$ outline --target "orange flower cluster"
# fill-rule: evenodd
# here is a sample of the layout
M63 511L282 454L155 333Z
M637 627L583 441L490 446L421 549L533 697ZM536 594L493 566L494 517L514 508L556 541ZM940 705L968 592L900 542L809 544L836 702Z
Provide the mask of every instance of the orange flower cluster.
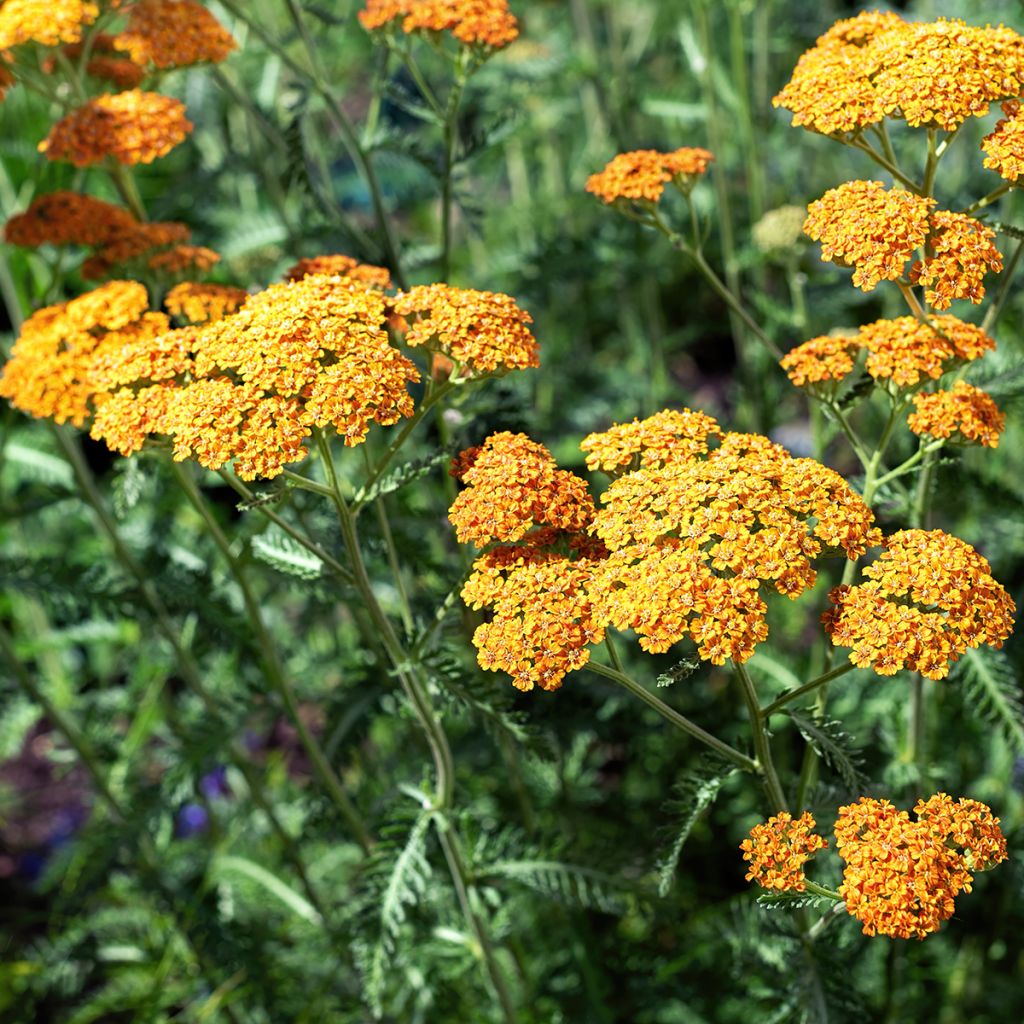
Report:
M863 326L856 334L815 338L792 349L780 362L795 386L814 385L831 382L833 387L852 371L860 353L866 353L865 369L869 375L879 381L890 381L898 388L915 387L925 378L937 379L955 367L976 359L995 348L995 341L980 328L950 315L936 315L931 318L931 327L910 316L878 321Z
M357 14L361 23L368 31L389 27L400 18L402 31L409 34L419 31L432 33L449 32L460 42L468 46L477 46L496 50L507 46L518 37L518 22L508 9L507 0L367 0L366 8Z
M8 0L0 6L0 51L26 43L36 43L43 46L57 46L63 43L75 43L81 38L83 27L95 21L99 14L98 4L81 0Z
M986 154L984 166L995 171L1004 178L1015 183L1024 171L1024 118L1021 114L1021 104L1016 100L1003 103L1002 108L1005 117L997 122L994 131L982 140L981 147Z
M1005 416L986 392L959 380L950 391L942 390L930 393L921 393L914 396L916 411L908 417L908 427L916 434L939 438L958 437L966 442L994 448L998 446L999 438L1005 427Z
M522 435L499 434L457 459L452 472L467 484L448 513L460 542L522 544L489 552L477 561L477 575L487 573L487 585L472 579L462 596L477 606L508 599L501 616L505 626L485 631L487 667L515 666L516 686L534 680L538 647L529 631L544 613L529 599L537 565L560 562L574 566L570 591L577 633L557 650L562 672L551 675L546 661L542 686L553 689L567 671L579 666L577 640L612 627L635 630L645 651L663 652L688 635L696 643L699 656L717 664L746 661L768 632L759 587L765 581L794 599L816 581L811 561L827 547L855 558L882 539L869 509L835 472L811 460L795 458L763 436L720 433L716 422L702 413L682 409L587 437L590 466L622 471L601 498L604 507L596 512L582 479L558 469L548 451Z
M5 226L4 237L10 243L27 247L37 247L43 244L97 246L105 244L122 231L130 230L136 223L134 216L125 209L87 195L63 190L36 196L26 211L11 218Z
M0 395L9 399L15 407L33 416L51 418L60 423L69 421L80 427L89 416L89 403L93 390L89 377L92 357L104 338L115 335L115 345L120 343L121 332L140 319L149 304L146 289L137 282L115 281L69 302L39 310L25 322L0 379Z
M237 311L250 296L244 289L224 285L189 282L183 282L170 290L165 297L164 304L169 313L193 324L199 324L218 320L230 313Z
M389 271L385 268L361 263L351 257L341 254L333 254L301 259L286 272L285 279L291 281L301 280L309 275L323 275L345 277L364 285L386 291L392 287L392 283Z
M146 69L125 56L115 45L115 37L107 33L97 33L91 38L90 56L85 69L88 75L111 82L120 90L135 89L145 77ZM83 50L83 44L79 42L67 46L63 49L67 57L73 60L79 60ZM47 64L56 67L56 61L51 61Z
M989 807L972 800L953 801L943 793L916 804L917 821L887 801L863 797L857 803L840 807L835 829L838 850L844 862L843 881L839 889L849 913L863 923L863 934L922 939L953 915L955 897L961 892L970 892L973 881L972 871L991 866L1006 857L1006 844Z
M1012 630L1014 603L1004 588L992 578L989 563L967 543L940 530L928 531L916 529L897 532L885 540L885 552L863 571L869 582L854 586L840 585L828 595L833 607L821 617L833 645L851 648L850 661L859 667L869 667L881 675L892 675L905 667L932 679L943 679L964 650L986 644L999 649Z
M110 157L125 165L148 163L166 154L185 139L193 126L186 118L184 105L179 100L155 93L130 90L125 92L104 95L91 99L57 123L38 148L51 160L65 160L81 167L99 163Z
M658 203L667 184L674 181L683 191L689 191L697 177L703 174L715 156L705 149L685 147L669 153L664 153L653 150L640 150L620 154L614 157L601 172L591 175L586 182L586 190L609 204L622 200Z
M205 62L220 62L226 59L237 45L230 33L203 5L192 0L139 0L129 8L127 26L114 40L115 49L127 52L134 63L143 66L150 64L159 69L185 66Z
M190 245L176 245L158 252L148 258L147 264L150 269L171 276L195 273L202 273L210 269L220 261L220 255L210 248Z
M756 825L750 832L750 837L740 844L744 860L751 864L745 877L747 881L755 881L764 888L801 892L806 890L804 864L820 850L828 846L823 837L812 832L817 823L809 811L795 819L787 812L781 812L776 816L770 817L766 823Z
M937 310L948 309L953 300L967 299L976 305L982 301L985 291L982 282L987 271L1000 272L1003 268L1002 256L994 244L995 232L974 219L963 214L936 210L931 219L932 231L928 243L930 255L922 262L916 262L910 270L910 283L925 287L925 300Z
M888 116L905 120L911 126L927 125L954 131L966 118L985 116L992 102L1018 95L1024 87L1024 39L1007 27L974 27L957 20L941 19L932 23L907 23L894 14L873 12L839 22L800 58L790 81L772 102L794 113L793 123L827 135L844 135L881 121Z
M443 283L415 287L396 296L390 303L393 312L408 319L404 342L411 347L424 347L433 352L439 352L474 373L491 373L497 370L521 369L539 366L539 351L537 343L527 325L533 322L528 312L519 308L513 298L504 294L456 288Z

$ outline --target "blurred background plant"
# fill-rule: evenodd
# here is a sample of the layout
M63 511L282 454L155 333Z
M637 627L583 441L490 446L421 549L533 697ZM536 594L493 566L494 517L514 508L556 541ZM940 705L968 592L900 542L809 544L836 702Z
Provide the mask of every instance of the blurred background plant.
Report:
M880 176L868 158L796 129L769 103L818 34L860 8L838 3L519 0L520 39L467 77L441 50L377 46L356 20L357 4L210 1L240 46L228 62L170 75L161 89L182 99L195 129L188 141L135 177L151 220L190 224L194 243L220 252L213 279L245 287L275 281L299 258L335 251L390 268L398 283L438 281L508 293L533 315L543 368L506 378L451 408L415 441L404 482L387 496L394 549L420 572L407 583L416 626L438 622L430 683L456 754L459 817L480 909L493 928L520 1021L673 1023L764 1020L1001 1021L1021 1016L1024 725L1017 681L1019 645L962 663L935 688L924 777L902 744L909 685L856 671L833 687L832 721L812 736L824 760L810 806L831 807L864 791L907 802L940 789L991 803L1018 857L983 879L944 931L921 944L866 939L854 928L834 928L807 960L791 913L754 904L736 846L763 811L757 794L603 680L581 673L556 694L517 694L503 677L480 674L462 633L446 483L432 458L501 430L529 430L568 469L583 470L577 439L613 422L687 405L858 474L841 441L816 453L808 403L688 261L661 236L605 212L583 186L617 151L706 146L717 159L692 199L706 228L705 254L783 351L808 338L905 312L895 291L857 292L799 231L805 205L842 180ZM33 676L0 669L0 890L3 919L0 1014L11 1020L499 1020L469 932L424 808L426 750L384 655L361 646L347 583L265 523L214 475L203 488L234 540L298 688L299 709L379 839L368 862L317 786L294 724L266 693L240 590L165 467L153 458L117 459L87 440L77 464L48 428L4 406L0 455L0 641ZM948 454L938 466L934 523L975 543L1016 599L1022 583L1021 301L1008 292L985 384L1009 415L999 451ZM14 87L0 105L0 216L23 212L35 194L83 185L83 171L38 156L57 111L41 97ZM742 747L726 671L659 656L630 666L675 708ZM81 270L57 249L2 248L7 309L29 310L82 290ZM815 604L771 603L772 649L750 663L775 695L810 677ZM953 210L998 185L976 146L999 116L995 110L944 158L943 201ZM186 684L140 579L151 580L216 700L216 716ZM83 479L96 479L142 574L127 573L77 496ZM1008 256L1024 224L1013 192L987 220ZM967 0L902 6L906 18L981 17ZM775 742L781 769L797 774L804 746L798 729L788 728ZM294 502L312 536L334 538L323 507L303 493ZM266 805L300 847L320 908L312 904ZM1019 4L993 2L983 17L1024 31ZM907 520L895 489L875 504L887 529ZM371 568L387 576L387 538L367 526ZM107 766L108 801L82 766L90 757ZM115 202L117 191L94 174L89 190ZM275 501L275 485L258 485L252 502Z

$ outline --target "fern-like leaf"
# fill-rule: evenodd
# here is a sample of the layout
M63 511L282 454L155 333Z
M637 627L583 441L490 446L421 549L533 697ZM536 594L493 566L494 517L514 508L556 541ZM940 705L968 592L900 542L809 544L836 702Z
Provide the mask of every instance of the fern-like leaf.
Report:
M380 478L367 490L360 489L355 496L355 502L361 505L398 490L430 473L436 466L449 463L459 446L452 444L444 447L428 456L405 463Z
M807 892L797 892L781 891L761 894L756 899L757 905L765 910L797 910L805 908L818 908L826 905L830 906L835 902L831 898Z
M787 709L787 713L805 739L825 763L837 773L850 792L861 792L866 786L867 780L862 770L862 758L859 750L852 745L852 738L843 728L840 722L828 718L816 719L802 713Z
M252 538L251 543L253 554L281 573L307 580L319 578L323 572L323 563L319 558L279 529L272 528Z
M601 911L611 914L621 914L626 906L626 895L622 883L609 875L586 867L550 860L528 860L498 861L487 866L483 873L487 878L514 881L562 904Z
M1004 652L985 647L966 651L951 673L951 678L962 684L964 695L964 704L966 711L984 724L996 726L1010 747L1018 754L1024 754L1024 703L1015 671Z

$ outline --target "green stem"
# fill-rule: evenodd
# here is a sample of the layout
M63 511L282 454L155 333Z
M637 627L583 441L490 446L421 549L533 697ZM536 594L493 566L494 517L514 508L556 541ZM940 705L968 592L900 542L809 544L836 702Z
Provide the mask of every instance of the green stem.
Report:
M981 326L982 330L988 333L993 331L1006 302L1011 292L1013 278L1024 253L1024 237L1017 244L1003 272L1000 288L994 301L987 311Z
M922 444L916 453L898 466L878 478L874 483L876 492L883 485L903 475L918 464L926 456L934 452L940 451L945 444L945 439L940 439L927 444Z
M458 113L465 82L460 68L449 94L445 112L443 130L444 136L441 207L441 242L440 281L449 282L451 271L453 195L453 178L455 155L458 139Z
M1015 186L1010 183L1004 183L959 212L969 216L993 203L1006 194Z
M890 173L892 177L901 183L911 192L920 195L922 190L920 186L900 170L897 166L876 150L861 137L856 137L850 140L847 144L864 152L873 160Z
M765 726L765 719L761 712L754 683L744 665L740 663L734 662L737 677L740 681L742 690L750 718L753 741L763 785L771 803L777 812L786 811L788 807L772 757L768 735Z
M667 705L638 682L619 670L591 660L585 665L587 669L614 681L626 689L654 710L676 728L702 743L742 770L760 775L761 769L758 763L705 730Z
M840 903L843 902L841 895L836 891L818 884L808 879L805 879L806 891L810 892L814 894L834 900Z
M814 692L824 685L854 669L854 665L850 663L845 663L782 695L770 704L760 710L759 714L762 719L766 719L780 710L788 704L809 693Z

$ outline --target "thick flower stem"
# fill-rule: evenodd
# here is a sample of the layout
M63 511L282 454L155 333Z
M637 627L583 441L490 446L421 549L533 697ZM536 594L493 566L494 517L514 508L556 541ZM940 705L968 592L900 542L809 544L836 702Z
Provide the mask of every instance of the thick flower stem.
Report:
M235 555L227 538L188 471L179 464L172 461L173 472L187 498L198 513L226 563L240 590L249 620L261 652L265 677L279 696L319 779L358 843L368 853L373 846L373 838L353 805L315 737L302 718L298 701L285 674L272 638L263 619L261 608L241 564Z
M776 812L787 811L788 807L773 760L764 718L761 713L754 683L744 665L737 662L733 662L747 706L751 724L753 742L759 771L766 793Z
M759 763L722 741L670 707L649 691L634 679L617 669L591 660L585 667L592 671L618 683L654 710L676 728L699 741L742 770L755 774L761 774Z
M760 718L767 719L791 702L826 685L834 679L852 671L856 666L848 662L823 674L797 688L782 695L760 711Z

